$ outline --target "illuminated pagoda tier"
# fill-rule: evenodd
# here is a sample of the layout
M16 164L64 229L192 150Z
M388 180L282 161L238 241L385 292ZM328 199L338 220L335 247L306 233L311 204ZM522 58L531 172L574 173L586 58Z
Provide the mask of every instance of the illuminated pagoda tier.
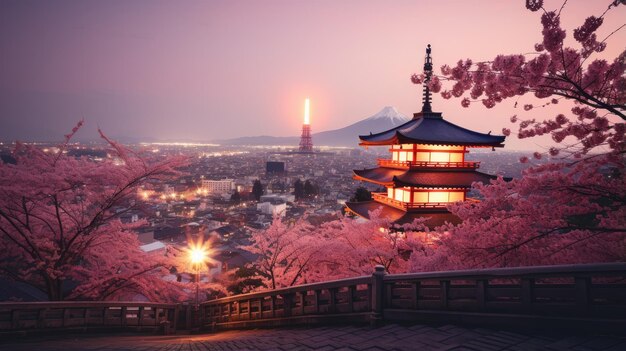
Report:
M412 222L416 218L425 217L430 218L424 223L431 229L447 222L458 223L459 218L450 213L446 208L452 202L469 200L467 194L473 182L488 182L496 177L477 171L480 162L466 161L465 157L470 147L504 147L504 136L479 133L458 126L443 119L442 113L432 112L430 91L427 84L432 74L432 63L430 44L426 50L424 93L422 111L414 114L411 120L397 127L380 133L360 136L360 146L390 146L391 159L378 159L378 167L374 168L354 171L354 179L379 185L386 188L386 192L372 193L373 201L347 202L348 211L369 219L369 212L382 208L381 216L386 217L399 224Z

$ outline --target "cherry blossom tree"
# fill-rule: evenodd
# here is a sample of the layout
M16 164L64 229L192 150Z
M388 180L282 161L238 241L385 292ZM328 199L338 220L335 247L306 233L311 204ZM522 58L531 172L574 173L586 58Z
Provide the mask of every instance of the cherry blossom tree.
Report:
M250 245L241 248L257 255L258 259L251 265L261 278L261 283L268 288L272 289L300 284L306 282L306 276L308 269L314 265L320 255L331 248L323 248L323 234L315 229L303 218L296 221L282 221L276 216L268 229L253 232Z
M594 57L605 50L609 38L626 24L615 29L599 41L597 33L608 11L624 11L624 1L611 1L602 15L589 17L572 33L580 48L566 47L564 43L567 33L560 25L561 10L566 9L566 1L558 12L545 10L541 0L527 0L526 7L533 12L541 10L542 42L535 45L535 55L499 55L491 61L475 63L472 59L460 60L454 67L443 65L440 74L429 82L430 89L446 99L453 97L461 99L462 106L468 107L475 102L481 102L487 109L511 99L533 95L540 105L524 104L525 113L540 113L536 107L549 107L563 100L573 103L570 116L560 113L542 120L511 117L510 121L518 125L517 137L523 139L549 134L556 144L546 152L536 152L530 157L521 157L521 163L550 156L551 163L532 167L525 172L522 178L507 182L500 179L488 185L475 185L483 200L479 203L456 203L449 208L464 221L459 226L449 226L439 233L435 253L415 252L412 257L412 269L458 268L608 261L626 260L626 179L624 134L626 130L626 51L611 61ZM416 83L421 83L423 76L415 75L411 79ZM503 128L503 135L513 134L509 128Z
M254 268L262 280L264 286L271 289L295 285L371 274L373 266L382 264L388 272L399 273L408 271L410 253L424 246L424 241L415 237L414 230L425 230L420 220L403 226L394 226L388 219L379 217L379 211L374 211L369 221L354 219L347 216L315 226L311 225L305 217L295 221L282 221L277 217L267 230L253 233L252 244L242 248L256 254L259 258L247 269Z
M138 186L149 179L162 179L175 173L173 167L181 165L182 159L150 160L102 136L109 144L111 157L101 161L68 156L67 151L71 138L81 125L82 121L65 139L57 152L45 152L36 146L17 143L14 152L15 164L0 164L0 274L7 279L28 284L44 292L49 300L88 299L132 299L140 295L151 300L166 301L184 297L184 286L173 284L163 279L177 263L177 259L168 247L167 253L149 254L140 250L137 236L133 231L141 222L129 224L120 222L120 216L131 207L130 200L135 196Z

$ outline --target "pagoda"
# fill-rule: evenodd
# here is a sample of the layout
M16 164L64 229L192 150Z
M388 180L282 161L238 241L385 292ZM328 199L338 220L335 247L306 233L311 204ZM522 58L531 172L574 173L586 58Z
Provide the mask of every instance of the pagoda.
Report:
M409 223L417 218L424 217L428 218L424 224L431 229L447 222L457 223L461 220L449 212L446 207L452 202L472 200L466 196L473 182L486 182L497 177L477 171L480 163L464 160L469 148L487 148L504 147L505 136L486 134L466 129L445 120L440 112L432 112L431 103L431 94L428 84L432 75L431 46L427 45L424 69L425 75L422 111L414 114L411 120L399 126L380 133L359 136L361 146L389 146L391 159L378 159L378 167L369 169L354 170L354 179L375 184L386 188L386 192L372 193L373 200L361 202L346 202L349 211L364 218L369 218L370 212L382 208L381 216L386 217L399 224Z

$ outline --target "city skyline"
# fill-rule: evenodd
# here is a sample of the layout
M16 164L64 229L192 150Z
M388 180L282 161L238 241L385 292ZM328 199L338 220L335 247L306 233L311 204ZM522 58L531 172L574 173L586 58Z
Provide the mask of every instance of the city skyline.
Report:
M375 1L316 2L188 1L180 5L162 1L106 2L57 1L48 3L32 1L2 1L0 5L0 49L3 53L0 72L0 140L58 140L82 118L86 124L77 137L96 138L98 126L109 136L156 140L201 141L259 135L298 136L302 120L302 100L307 97L311 99L311 124L314 132L341 128L373 115L383 107L391 104L408 117L421 109L421 86L415 86L409 81L410 74L422 71L425 44L432 44L435 72L444 64L453 64L460 58L490 59L499 53L519 53L519 47L530 49L541 40L539 14L526 11L522 2L440 2L436 4L406 1L389 4ZM456 99L446 100L435 94L433 101L434 110L443 112L446 119L477 131L499 133L501 128L510 127L509 116L524 110L513 108L515 101L511 100L487 110L480 103L465 110ZM563 26L568 29L567 43L571 41L571 31L589 15L602 13L606 4L570 1L563 15ZM626 41L624 30L613 35L606 51L597 57L615 57L621 48L612 44ZM603 38L620 25L617 13L609 12L599 37ZM509 137L506 148L510 150L533 149L542 141L525 142ZM544 115L528 115L539 119L553 117L555 108ZM546 8L559 8L561 2L546 2ZM525 96L519 100L521 106L534 100Z

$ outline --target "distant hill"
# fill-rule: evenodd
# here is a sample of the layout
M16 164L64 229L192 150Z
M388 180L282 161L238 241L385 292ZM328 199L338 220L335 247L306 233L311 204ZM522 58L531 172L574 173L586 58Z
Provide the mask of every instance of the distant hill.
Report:
M340 146L351 147L358 145L358 136L363 135L385 131L408 121L409 118L397 111L394 107L386 106L380 111L372 116L350 125L339 129L315 133L312 136L314 146ZM232 139L215 141L216 143L228 145L286 145L297 146L300 140L300 136L286 137L258 136L252 137L244 137Z

